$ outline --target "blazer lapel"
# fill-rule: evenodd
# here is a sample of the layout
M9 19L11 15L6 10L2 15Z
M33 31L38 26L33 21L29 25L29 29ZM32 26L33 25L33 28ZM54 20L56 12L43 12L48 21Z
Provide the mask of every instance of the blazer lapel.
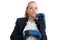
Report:
M40 31L40 22L39 24L40 21L35 19L35 24L36 24L39 31Z
M23 31L27 23L28 19L29 18L24 18L22 24L23 22L22 27L22 31Z

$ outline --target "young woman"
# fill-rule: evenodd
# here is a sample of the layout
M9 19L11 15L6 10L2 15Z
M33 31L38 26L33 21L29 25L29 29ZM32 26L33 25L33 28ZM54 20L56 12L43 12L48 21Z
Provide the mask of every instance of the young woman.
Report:
M10 37L11 40L47 40L46 32L45 32L45 25L43 24L44 21L42 17L40 20L35 20L35 18L38 11L37 4L35 1L32 1L28 3L27 8L26 9L25 17L24 18L19 18L17 19L15 27ZM29 36L29 33L28 32L33 32L33 33L35 32L39 36L40 39L37 38L37 36L33 36L31 35ZM39 35L41 35L41 37ZM37 31L37 33L36 32ZM24 33L26 33L24 34ZM32 31L31 30L32 30ZM26 34L26 35L25 35ZM34 34L33 34L34 35Z

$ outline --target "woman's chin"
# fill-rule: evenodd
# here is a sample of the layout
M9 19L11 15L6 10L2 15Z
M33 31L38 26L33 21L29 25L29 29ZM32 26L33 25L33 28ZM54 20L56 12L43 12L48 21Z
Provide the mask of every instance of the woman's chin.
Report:
M37 17L35 16L37 15L32 15L33 18Z

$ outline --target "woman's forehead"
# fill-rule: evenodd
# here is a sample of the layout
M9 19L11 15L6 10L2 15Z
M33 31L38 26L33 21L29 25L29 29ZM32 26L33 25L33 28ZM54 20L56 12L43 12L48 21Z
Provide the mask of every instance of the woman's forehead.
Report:
M35 3L31 3L27 5L31 7L33 6L37 7L37 4Z

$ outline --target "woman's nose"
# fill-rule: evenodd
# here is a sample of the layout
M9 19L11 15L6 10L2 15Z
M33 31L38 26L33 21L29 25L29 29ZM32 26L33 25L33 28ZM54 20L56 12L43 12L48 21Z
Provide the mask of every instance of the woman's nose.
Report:
M35 11L35 9L32 10Z

